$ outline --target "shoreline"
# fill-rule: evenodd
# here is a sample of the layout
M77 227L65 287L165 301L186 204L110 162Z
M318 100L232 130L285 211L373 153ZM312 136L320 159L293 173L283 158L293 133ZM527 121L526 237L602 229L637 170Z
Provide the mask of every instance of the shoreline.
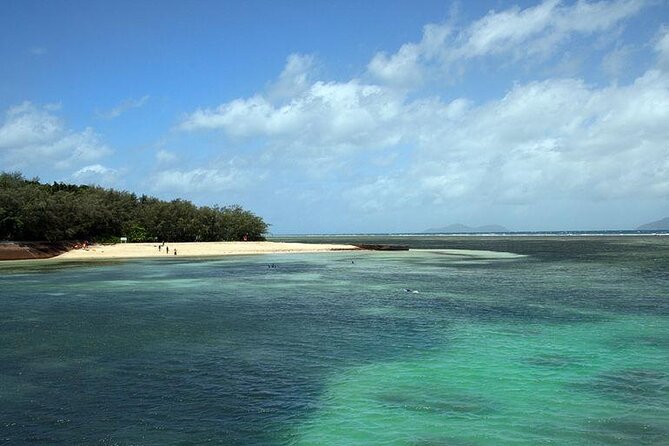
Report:
M287 253L307 253L353 251L360 251L361 248L346 244L318 244L283 242L254 241L244 242L181 242L167 243L158 250L160 243L122 243L110 245L92 245L88 248L74 249L56 256L41 260L46 261L72 260L77 261L123 259L160 259L197 258L242 255L276 254ZM165 251L169 247L169 254Z
M0 262L11 261L36 260L43 260L60 255L72 249L75 243L68 241L53 242L41 241L2 241L0 244Z

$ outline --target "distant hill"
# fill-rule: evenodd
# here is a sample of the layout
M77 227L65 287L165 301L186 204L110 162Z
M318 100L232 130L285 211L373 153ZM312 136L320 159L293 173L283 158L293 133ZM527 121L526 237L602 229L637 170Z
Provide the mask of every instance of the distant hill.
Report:
M424 233L479 233L502 232L510 232L509 228L499 225L487 225L476 227L472 227L461 224L452 224L444 227L434 228L425 229Z
M637 230L669 230L669 217L663 219L642 225L637 228Z

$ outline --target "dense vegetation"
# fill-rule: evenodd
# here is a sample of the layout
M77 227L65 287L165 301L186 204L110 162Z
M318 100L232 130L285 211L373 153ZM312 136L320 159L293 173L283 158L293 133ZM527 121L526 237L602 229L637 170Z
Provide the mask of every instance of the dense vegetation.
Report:
M245 236L250 240L262 240L269 227L261 218L237 205L224 207L198 207L188 201L179 199L168 202L144 195L139 197L132 193L92 186L66 184L62 183L44 184L35 179L27 180L19 173L0 173L0 240L68 240L113 241L126 236L130 242L157 241L224 241L242 240Z

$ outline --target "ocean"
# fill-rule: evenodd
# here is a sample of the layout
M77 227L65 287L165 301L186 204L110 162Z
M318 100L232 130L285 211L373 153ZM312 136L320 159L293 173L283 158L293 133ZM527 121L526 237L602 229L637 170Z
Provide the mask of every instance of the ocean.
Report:
M303 237L299 240L404 244L412 251L241 256L199 260L171 259L77 263L55 262L0 263L0 446L33 444L108 445L669 445L669 236L376 236Z

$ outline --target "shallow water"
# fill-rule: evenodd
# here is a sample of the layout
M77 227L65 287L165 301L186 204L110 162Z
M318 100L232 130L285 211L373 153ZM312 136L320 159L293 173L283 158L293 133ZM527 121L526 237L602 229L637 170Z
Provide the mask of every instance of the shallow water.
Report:
M407 242L422 249L408 252L300 254L244 257L190 261L181 260L0 265L0 446L19 444L141 444L145 445L232 444L530 445L543 444L598 445L669 445L669 237L591 239L578 242L551 240L463 240L436 237Z

